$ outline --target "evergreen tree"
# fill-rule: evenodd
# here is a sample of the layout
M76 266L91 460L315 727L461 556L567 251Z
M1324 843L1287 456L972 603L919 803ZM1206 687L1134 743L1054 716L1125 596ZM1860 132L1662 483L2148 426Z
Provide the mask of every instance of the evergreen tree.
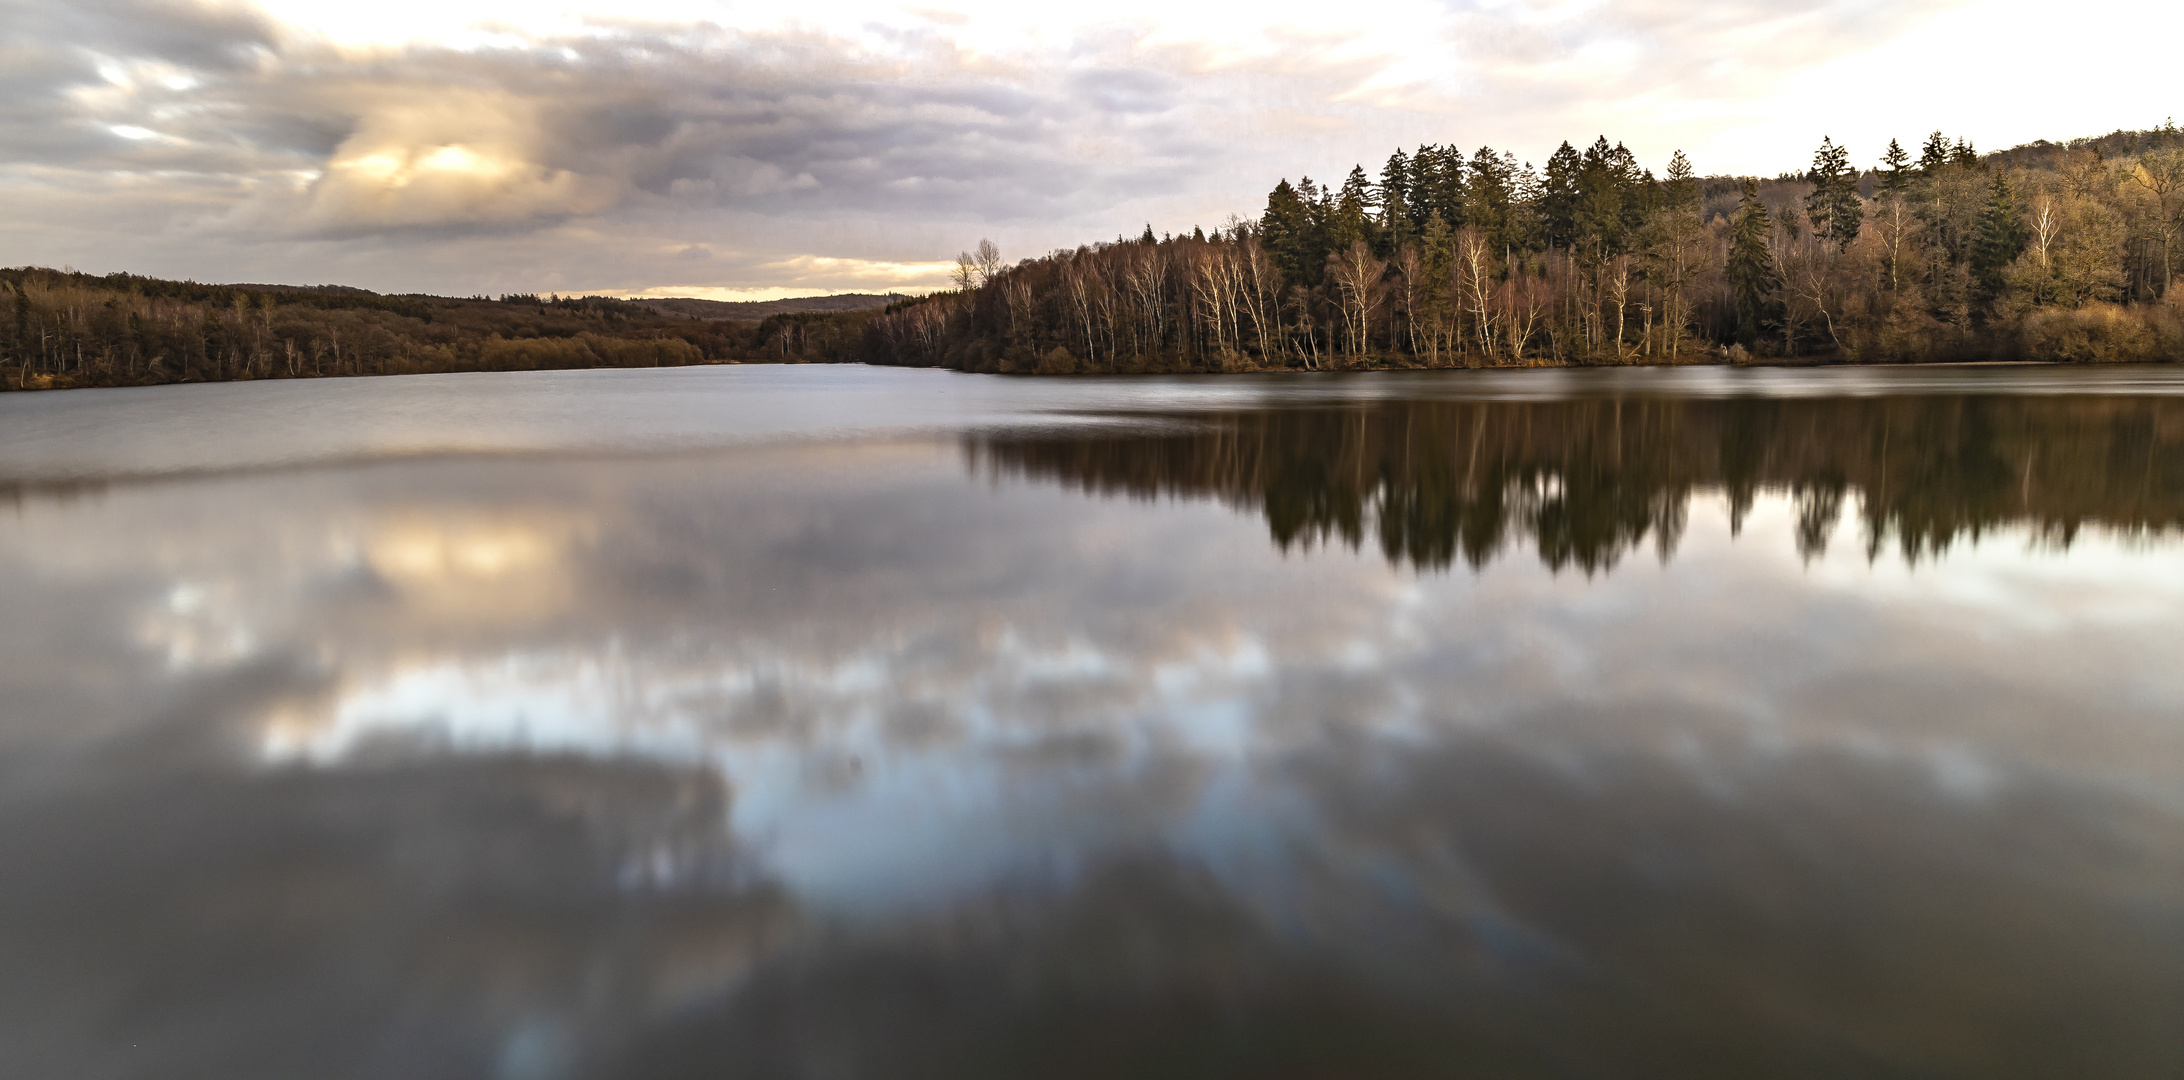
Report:
M1429 216L1420 236L1420 249L1429 281L1442 281L1452 257L1453 245L1453 232L1437 210Z
M1440 148L1430 145L1421 145L1411 156L1407 188L1409 199L1408 205L1414 232L1421 232L1428 219L1436 212L1443 212L1444 222L1447 217L1440 192L1444 185Z
M1462 223L1478 229L1492 237L1497 246L1512 242L1511 204L1514 198L1513 178L1505 166L1503 158L1483 145L1473 155L1466 180Z
M1470 224L1469 209L1471 198L1470 184L1465 155L1459 148L1452 144L1441 148L1438 155L1438 179L1434 189L1434 210L1440 213L1452 231Z
M1577 191L1572 247L1588 257L1600 257L1620 251L1623 239L1622 202L1623 190L1614 153L1602 136L1581 155L1576 183Z
M1882 178L1882 189L1885 193L1893 195L1901 194L1908 182L1911 174L1908 165L1909 160L1908 155L1897 140L1891 139L1888 149L1881 161L1886 168Z
M1619 141L1608 153L1607 160L1619 191L1621 235L1619 248L1627 250L1634 234L1641 228L1656 205L1657 182L1650 172L1640 167L1634 154Z
M1570 248L1578 232L1578 213L1580 198L1580 176L1584 167L1582 158L1569 142L1564 141L1547 162L1540 195L1540 209L1546 242L1553 247Z
M1292 189L1284 179L1270 195L1267 210L1261 221L1262 241L1286 280L1309 285L1317 283L1325 260L1324 211L1321 190L1307 175Z
M1807 176L1814 186L1806 201L1806 212L1816 235L1837 244L1839 249L1846 248L1857 235L1864 213L1858 193L1858 172L1849 165L1848 151L1825 136Z
M1982 217L1971 260L1972 273L1984 297L1991 299L2004 290L2004 270L2025 251L2029 239L2027 227L2006 174L1996 173Z
M1154 245L1159 242L1148 221L1143 232L1137 243L1147 245Z
M1348 249L1352 243L1362 241L1372 246L1377 239L1371 216L1372 187L1361 166L1353 166L1334 203L1327 225L1326 247L1328 251L1337 252Z
M1918 164L1918 172L1926 178L1934 175L1950 162L1950 147L1942 132L1936 129L1924 142Z
M1380 243L1385 249L1382 254L1390 254L1415 235L1416 224L1412 216L1411 161L1403 151L1398 148L1384 165L1376 192Z
M1693 167L1683 151L1678 149L1674 154L1668 167L1664 194L1667 206L1678 211L1697 212L1701 203L1701 193Z
M1511 249L1537 250L1546 246L1541 208L1543 203L1544 183L1538 171L1528 162L1521 162L1512 152L1504 151L1501 156L1501 171L1509 182L1509 210L1504 236L1504 244Z
M1746 178L1741 203L1732 218L1730 247L1725 268L1725 276L1733 294L1738 320L1738 338L1748 344L1757 342L1779 318L1781 280L1770 244L1774 225L1768 210L1759 197L1756 181Z
M1430 349L1438 350L1439 336L1444 326L1448 293L1444 283L1448 282L1454 258L1453 231L1439 212L1430 214L1421 231L1419 245L1424 313L1427 317L1424 328Z

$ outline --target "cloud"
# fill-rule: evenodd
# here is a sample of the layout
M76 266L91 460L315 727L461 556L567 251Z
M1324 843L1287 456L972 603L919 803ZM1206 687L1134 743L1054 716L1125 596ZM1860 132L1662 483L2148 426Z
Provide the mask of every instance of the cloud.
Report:
M371 287L449 291L644 290L690 279L653 253L701 244L716 251L704 288L786 287L799 258L844 260L829 287L859 287L846 271L866 263L930 263L986 234L1021 255L1155 225L1179 229L1253 211L1278 176L1333 175L1414 142L1489 143L1539 161L1562 139L1623 138L1651 165L1682 146L1703 169L1775 171L1798 164L1821 132L1875 150L1905 109L1880 103L1900 84L1936 96L1974 74L1963 51L1921 46L1907 83L1874 78L1873 63L1905 67L1904 45L1980 24L1981 13L2016 0L1568 3L1398 0L1199 8L1135 0L1079 15L981 1L912 9L873 2L761 11L699 0L657 0L625 5L388 2L363 8L289 2L22 0L1 43L0 166L17 260L217 278L348 279ZM2048 132L1960 100L1921 110L1989 145ZM2150 121L2119 106L2078 120L2089 129ZM2065 86L2077 59L2044 57Z
M304 226L336 232L418 226L498 225L600 212L617 203L623 185L612 177L585 175L539 162L540 124L536 106L498 94L434 93L429 101L381 108L361 119L355 132L336 147L319 178L309 187Z
M1795 555L1793 501L1765 495L1733 540L1722 499L1702 496L1677 558L1580 578L1520 553L1474 573L1412 574L1369 552L1278 553L1255 507L1114 498L974 471L946 440L830 440L693 452L667 436L692 418L792 412L767 386L830 384L822 430L839 434L847 412L919 411L922 393L994 393L1034 420L1176 388L996 383L938 372L709 369L547 374L496 384L472 425L438 423L459 376L347 388L409 409L409 435L380 407L295 424L316 438L356 441L324 465L116 483L89 498L32 497L0 522L0 591L24 617L0 621L0 855L19 872L0 877L0 1035L27 1062L276 1074L339 1057L394 1075L462 1074L508 1049L711 1058L715 1075L800 1045L779 1008L848 1033L827 1042L892 1065L922 1038L1037 1030L1019 1010L1051 993L1063 1017L1178 998L1261 1021L1295 1000L1314 1021L1349 971L1377 1017L1422 1002L1514 1034L1623 1061L1638 1044L1679 1060L1855 1045L1861 1060L1936 1060L2042 1018L2082 1036L2088 1014L2054 986L2114 986L2090 1045L2166 1045L2171 1001L2137 991L2173 974L2179 772L2170 645L2184 583L2173 549L2090 535L2059 559L2005 529L1920 567L1868 562L1848 543L1808 565ZM312 385L225 387L235 417L169 408L95 440L160 462L205 424L279 463L326 445L264 434ZM606 1075L671 1075L648 1059Z

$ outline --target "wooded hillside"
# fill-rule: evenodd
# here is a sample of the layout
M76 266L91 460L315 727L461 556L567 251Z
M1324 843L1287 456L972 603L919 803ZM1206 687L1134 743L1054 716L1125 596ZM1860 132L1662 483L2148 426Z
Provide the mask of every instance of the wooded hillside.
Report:
M333 286L215 285L21 268L0 271L0 388L26 389L369 374L658 366L845 356L853 351L872 312L778 314L747 321L699 319L613 298L512 295L497 299L386 295Z
M868 327L864 354L871 362L1028 372L1706 362L1805 357L1870 362L2005 359L2092 361L2184 359L2184 298L2169 289L2184 221L2184 137L2172 126L1984 155L1935 131L1914 155L1893 141L1872 168L1854 167L1850 151L1824 139L1808 168L1769 179L1700 176L1679 151L1658 178L1620 144L1562 145L1541 170L1486 147L1467 156L1451 145L1394 152L1375 179L1358 166L1338 185L1279 182L1260 216L1181 236L1123 238L1007 265L989 245L959 258L958 289L892 308Z

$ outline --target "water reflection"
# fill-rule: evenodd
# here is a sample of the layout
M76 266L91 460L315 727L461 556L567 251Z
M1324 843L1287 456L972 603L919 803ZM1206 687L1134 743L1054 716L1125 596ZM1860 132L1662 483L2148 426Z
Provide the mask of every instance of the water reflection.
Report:
M973 466L994 475L1042 479L1103 495L1208 497L1263 514L1274 541L1284 549L1338 541L1355 548L1370 534L1390 561L1436 570L1460 560L1474 568L1527 541L1549 567L1601 571L1644 544L1671 558L1695 491L1721 491L1737 528L1761 492L1785 493L1797 506L1796 544L1807 557L1822 553L1846 505L1854 510L1868 557L1890 546L1913 561L2004 526L2027 526L2043 541L2065 546L2087 525L2132 535L2158 534L2184 523L2184 401L2165 397L2039 397L1966 394L1916 397L1758 398L1615 397L1549 401L1380 401L1248 411L1113 414L1136 427L987 435L966 443Z
M1953 396L1768 401L1519 397L1490 403L1291 400L1269 409L1101 400L1095 387L1056 425L644 453L438 456L131 482L0 510L0 1075L469 1077L1326 1075L2161 1076L2184 1068L2184 677L2170 655L2184 622L2184 563L2172 538L2175 425L2165 399ZM1818 488L1842 493L1839 519L1810 512ZM1668 534L1673 559L1629 558ZM1085 416L1125 418L1092 438Z

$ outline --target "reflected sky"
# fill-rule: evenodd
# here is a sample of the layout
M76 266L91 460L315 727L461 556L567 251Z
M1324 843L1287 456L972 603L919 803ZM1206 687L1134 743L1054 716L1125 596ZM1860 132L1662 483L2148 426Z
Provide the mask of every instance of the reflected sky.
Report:
M0 1036L27 1075L686 1076L1241 1075L2146 1076L2184 1067L2184 678L2171 658L2184 615L2177 535L2184 379L2126 368L2065 394L2050 370L1104 381L778 368L368 380L9 397L0 450L0 702ZM286 394L258 440L236 432L264 388Z

